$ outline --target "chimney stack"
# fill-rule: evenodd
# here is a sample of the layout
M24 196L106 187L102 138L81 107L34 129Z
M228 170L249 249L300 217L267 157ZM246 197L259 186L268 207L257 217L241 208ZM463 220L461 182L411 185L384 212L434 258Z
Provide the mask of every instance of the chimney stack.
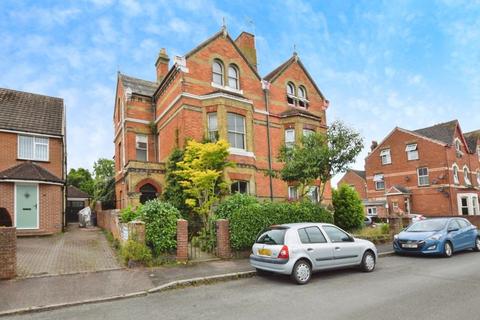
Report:
M167 73L169 68L169 62L170 60L168 56L165 48L162 48L159 53L158 57L155 64L156 67L157 83L160 83L163 79Z
M255 44L255 36L252 34L244 31L239 35L235 41L235 43L246 58L249 63L256 69L257 69L257 60Z
M370 148L372 152L378 145L378 142L376 141L372 141Z

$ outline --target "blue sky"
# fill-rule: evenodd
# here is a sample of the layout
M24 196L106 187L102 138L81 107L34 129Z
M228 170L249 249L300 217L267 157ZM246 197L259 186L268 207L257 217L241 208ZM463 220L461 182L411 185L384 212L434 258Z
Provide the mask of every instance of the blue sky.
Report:
M153 80L155 76L154 62L160 48L165 46L170 56L182 55L219 30L224 17L230 34L235 37L243 30L255 33L260 74L264 75L290 57L295 44L300 57L331 104L327 114L328 121L340 119L359 130L364 137L366 146L354 167L361 168L371 140L380 140L396 126L413 129L457 118L465 132L480 128L480 1L270 1L218 1L208 0L174 1L97 0L85 1L5 1L0 2L0 86L15 89L63 97L67 107L68 159L70 167L91 167L95 158L113 156L113 138L112 117L117 70L132 76Z

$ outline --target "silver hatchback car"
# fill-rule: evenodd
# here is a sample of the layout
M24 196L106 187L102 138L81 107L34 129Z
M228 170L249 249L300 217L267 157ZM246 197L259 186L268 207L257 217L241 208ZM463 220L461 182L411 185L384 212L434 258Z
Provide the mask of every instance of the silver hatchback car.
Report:
M374 270L378 256L376 247L372 242L355 238L335 225L322 223L296 223L271 226L260 234L252 248L252 253L250 257L250 263L260 273L266 271L289 275L299 284L306 284L310 279L313 271L359 266L364 272L370 272Z

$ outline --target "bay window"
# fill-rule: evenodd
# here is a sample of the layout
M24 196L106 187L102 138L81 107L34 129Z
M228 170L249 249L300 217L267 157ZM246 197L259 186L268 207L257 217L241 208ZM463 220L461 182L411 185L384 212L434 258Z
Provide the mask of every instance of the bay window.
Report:
M228 135L228 139L229 143L232 148L242 149L246 149L245 146L245 117L238 114L232 113L228 113L227 116Z

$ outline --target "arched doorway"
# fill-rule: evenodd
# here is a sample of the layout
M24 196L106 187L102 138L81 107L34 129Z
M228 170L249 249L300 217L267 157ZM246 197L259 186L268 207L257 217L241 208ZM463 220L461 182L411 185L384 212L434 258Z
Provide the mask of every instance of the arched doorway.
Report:
M157 198L157 190L152 184L148 183L147 183L143 185L139 190L141 194L140 197L140 203L143 204L148 201L153 199Z

